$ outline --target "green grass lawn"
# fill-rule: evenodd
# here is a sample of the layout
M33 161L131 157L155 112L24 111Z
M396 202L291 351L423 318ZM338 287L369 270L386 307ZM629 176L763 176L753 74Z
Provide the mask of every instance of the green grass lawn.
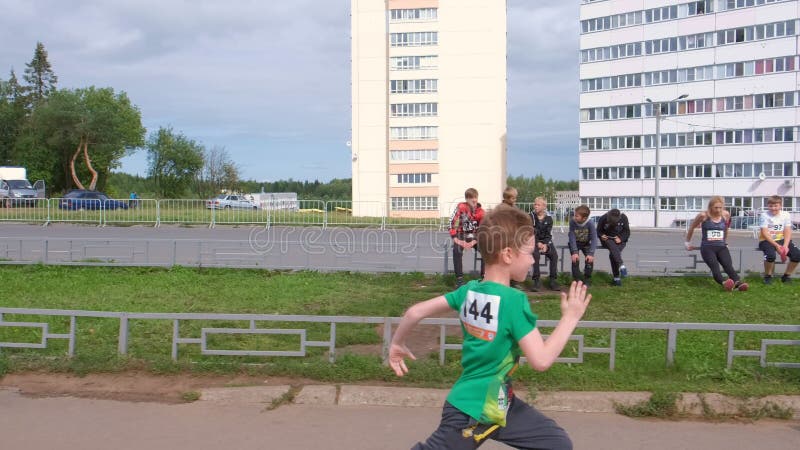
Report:
M140 312L188 312L372 316L400 316L410 304L447 292L453 281L452 277L400 274L321 273L223 269L83 267L35 266L0 266L0 281L4 294L0 306L11 307ZM328 382L393 382L425 386L448 386L460 374L459 351L448 351L446 365L438 365L438 355L418 355L407 378L398 381L374 354L348 351L351 345L380 347L381 338L373 325L337 325L338 361L330 365L322 348L311 348L306 358L272 358L201 356L197 345L181 345L179 362L170 360L172 329L171 321L131 321L128 357L117 357L118 319L79 319L75 358L65 358L66 341L52 340L46 350L3 349L0 355L0 372L30 370L71 371L80 373L144 368L156 372L244 371L273 376L300 376ZM800 369L761 368L756 358L737 357L731 370L726 368L727 332L679 332L675 366L665 367L666 332L660 331L621 331L617 332L616 370L608 370L608 355L587 355L585 364L558 364L543 374L523 367L516 378L533 389L706 391L739 395L800 394ZM800 317L800 284L764 286L754 277L750 292L724 293L709 277L653 278L628 278L623 288L610 288L606 274L597 274L592 292L594 297L584 320L608 321L797 324ZM211 339L211 347L230 349L297 349L296 337L221 337ZM543 319L559 319L559 303L555 293L531 295L532 309ZM737 333L736 349L758 349L762 338L798 339L797 333ZM30 329L0 328L0 342L37 342L41 337ZM181 337L198 337L200 327L247 327L243 322L181 323ZM67 333L69 319L7 315L5 321L49 321L52 333ZM770 361L800 362L800 347L770 348ZM328 340L328 325L286 323L279 326L308 329L309 340ZM610 333L606 330L579 329L588 346L607 346ZM563 356L575 355L575 346L570 342Z

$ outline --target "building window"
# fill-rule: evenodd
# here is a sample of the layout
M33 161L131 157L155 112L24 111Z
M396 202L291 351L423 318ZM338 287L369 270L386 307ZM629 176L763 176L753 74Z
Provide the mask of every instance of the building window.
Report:
M777 3L790 0L719 0L719 4L718 7L720 11L724 11L749 7L765 5L766 4Z
M397 184L420 184L431 183L432 177L432 173L408 173L404 174L397 174Z
M390 57L390 70L418 70L435 69L438 65L438 56L434 55L429 55L425 56L412 56Z
M792 107L798 104L798 92L779 92L753 95L727 97L712 99L699 99L660 103L662 116L695 114L744 110ZM608 107L586 108L580 110L580 121L585 122L617 120L646 117L654 117L656 112L654 104L649 103L629 105L617 105Z
M795 71L797 56L789 56L751 61L747 61L707 66L620 75L616 76L581 80L580 88L582 93L604 90L622 89L632 87L657 85L716 79L734 78L778 72Z
M392 47L402 47L425 46L438 45L438 32L405 32L401 33L390 33L390 43Z
M438 210L438 197L391 197L391 209L394 211L434 210Z
M438 138L438 127L432 126L415 126L411 127L390 127L390 139L395 140L433 140Z
M399 104L390 104L390 111L391 117L430 117L438 115L438 103L401 103Z
M394 9L390 10L390 20L394 22L405 21L430 21L437 20L438 16L438 8L418 8L416 9Z
M410 94L429 93L434 93L438 92L438 80L434 79L420 79L416 80L390 80L390 89L392 94L402 94L406 93Z
M419 150L390 150L390 159L393 161L436 161L438 158L438 150L434 149L423 149Z

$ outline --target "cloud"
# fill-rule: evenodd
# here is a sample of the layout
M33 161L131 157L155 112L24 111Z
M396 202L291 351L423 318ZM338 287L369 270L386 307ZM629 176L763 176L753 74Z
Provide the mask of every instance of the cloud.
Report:
M258 179L350 177L351 163L344 144L350 136L350 0L294 0L287 2L240 0L119 0L106 2L39 0L0 0L0 79L14 66L20 78L38 40L45 44L61 87L108 86L126 93L141 110L146 127L152 131L168 125L202 144L223 146L242 167L245 176ZM534 2L527 0L508 0L508 91L509 167L522 167L530 154L538 161L552 161L553 178L573 178L577 166L578 6L572 2ZM143 173L146 160L138 155L125 160L123 169ZM551 159L555 148L561 159Z

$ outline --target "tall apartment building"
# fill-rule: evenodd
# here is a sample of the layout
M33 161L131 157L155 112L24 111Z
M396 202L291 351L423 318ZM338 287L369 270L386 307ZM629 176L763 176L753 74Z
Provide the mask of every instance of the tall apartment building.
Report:
M351 0L352 78L352 142L353 214L364 216L388 215L394 217L441 217L450 215L455 202L463 201L464 191L471 186L477 189L483 202L499 204L506 177L506 0Z
M798 40L800 4L797 0L582 0L580 11L580 195L594 210L603 211L616 206L625 211L635 226L654 225L654 198L659 197L658 226L670 226L704 208L710 195L722 195L735 213L766 208L766 197L777 194L784 197L784 208L800 212L800 149L797 142L800 119ZM655 122L660 104L660 131Z

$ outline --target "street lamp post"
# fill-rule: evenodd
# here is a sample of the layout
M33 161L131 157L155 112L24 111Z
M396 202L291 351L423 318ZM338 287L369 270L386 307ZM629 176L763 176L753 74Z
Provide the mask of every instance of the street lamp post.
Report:
M661 113L661 108L662 102L654 103L650 98L646 98L647 102L652 104L656 109L655 115L656 119L656 139L655 156L654 179L654 228L658 228L658 214L660 207L660 194L659 190L660 178L660 126L662 118ZM683 94L676 98L665 103L670 103L674 101L680 100L688 97L688 94Z

